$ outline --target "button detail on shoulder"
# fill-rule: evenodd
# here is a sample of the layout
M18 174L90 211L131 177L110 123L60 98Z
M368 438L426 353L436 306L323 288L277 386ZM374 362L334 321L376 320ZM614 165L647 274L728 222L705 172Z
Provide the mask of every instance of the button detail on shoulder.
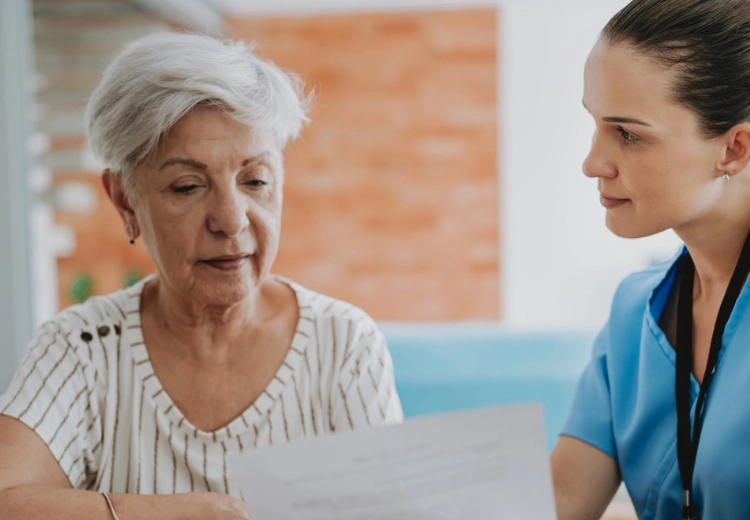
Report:
M110 330L111 329L107 326L102 326L98 327L97 331L100 337L105 337L109 334Z
M88 343L88 342L92 341L93 337L89 332L83 332L80 337L81 337L82 340Z

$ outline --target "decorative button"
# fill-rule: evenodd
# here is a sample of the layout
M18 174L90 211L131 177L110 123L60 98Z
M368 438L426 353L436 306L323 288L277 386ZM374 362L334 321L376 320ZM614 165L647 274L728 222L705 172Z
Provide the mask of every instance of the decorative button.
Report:
M97 331L100 337L105 337L109 334L110 330L108 326L100 326L102 327L98 327Z
M89 332L83 332L80 337L81 337L82 340L88 343L88 342L92 341L93 337Z
M115 324L114 326L115 332L118 335L122 334L121 333L121 329L119 325Z

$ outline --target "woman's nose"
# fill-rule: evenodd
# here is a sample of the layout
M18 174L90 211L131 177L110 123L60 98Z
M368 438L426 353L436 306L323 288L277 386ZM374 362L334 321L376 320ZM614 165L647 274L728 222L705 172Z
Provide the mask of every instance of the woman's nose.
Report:
M599 140L595 133L589 153L583 163L582 168L584 175L590 178L607 177L612 177L616 175L616 169L608 156L604 143Z
M234 237L238 235L249 226L249 219L247 215L248 208L244 196L235 189L220 190L212 199L208 215L208 228L213 233L221 233L229 237Z

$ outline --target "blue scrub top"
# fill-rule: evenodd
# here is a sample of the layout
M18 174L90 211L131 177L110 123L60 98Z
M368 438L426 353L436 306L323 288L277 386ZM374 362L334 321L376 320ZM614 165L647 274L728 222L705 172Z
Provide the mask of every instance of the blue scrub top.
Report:
M630 276L621 283L614 298L609 321L596 340L591 360L578 385L571 413L561 433L579 439L603 451L617 461L625 484L634 503L639 519L681 520L682 493L676 446L675 353L658 324L675 277L677 260L684 250L672 259ZM750 289L746 283L726 326L715 374L706 398L703 428L694 471L693 498L699 509L701 520L750 520L750 317L747 313ZM699 390L697 381L691 377L692 417Z

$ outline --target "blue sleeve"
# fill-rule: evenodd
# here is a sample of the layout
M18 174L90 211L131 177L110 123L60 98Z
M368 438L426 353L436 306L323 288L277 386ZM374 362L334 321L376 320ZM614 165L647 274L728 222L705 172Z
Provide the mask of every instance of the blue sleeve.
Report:
M580 379L577 387L571 412L565 425L561 431L561 435L571 436L591 445L617 460L617 453L613 430L612 413L612 406L607 359L609 336L609 323L598 335L593 348L592 358Z

